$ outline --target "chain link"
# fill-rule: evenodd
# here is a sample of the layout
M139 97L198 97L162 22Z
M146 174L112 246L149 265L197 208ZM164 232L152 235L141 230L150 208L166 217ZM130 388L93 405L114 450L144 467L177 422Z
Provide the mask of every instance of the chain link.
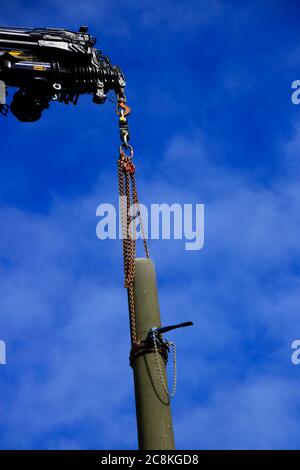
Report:
M154 347L156 362L158 370L161 383L162 386L167 396L171 399L175 396L176 392L177 384L177 370L176 347L175 343L171 342L167 342L168 346L174 347L173 348L173 372L174 370L172 389L171 393L170 393L164 377L164 375L161 366L160 359L160 355L158 349L158 339L155 330L153 330L152 333Z

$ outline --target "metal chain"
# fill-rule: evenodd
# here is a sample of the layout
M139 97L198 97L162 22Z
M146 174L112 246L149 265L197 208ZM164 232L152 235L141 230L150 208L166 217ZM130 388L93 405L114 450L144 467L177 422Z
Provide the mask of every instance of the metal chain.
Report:
M123 252L124 270L125 274L127 270L126 261L126 255L127 249L125 241L127 236L126 234L127 228L127 212L125 202L126 192L125 194L124 184L123 171L119 160L118 163L118 174L119 196L119 200L121 216L122 241Z
M132 146L128 144L129 132L126 116L130 113L130 109L126 104L126 98L124 97L118 101L117 113L120 117L119 121L121 142L119 159L118 160L118 182L120 201L120 206L122 230L123 259L124 263L124 287L128 289L128 294L131 334L131 340L132 344L137 343L136 324L134 302L134 289L135 267L136 250L137 228L137 223L136 219L138 218L141 229L141 233L146 257L149 258L149 254L138 196L135 177L135 167L132 162L133 156L133 150ZM132 217L130 211L132 203L135 207L136 214ZM130 156L124 152L130 149Z
M129 212L130 206L130 188L128 175L124 172L124 168L122 166L122 162L119 158L118 163L118 181L119 185L120 207L121 214L122 234L123 255L124 265L124 274L125 278L124 282L124 286L128 291L128 296L130 320L131 338L132 343L135 343L137 339L136 332L136 326L134 306L134 295L133 286L135 271L135 266L134 262L135 258L135 248L134 246L135 242L130 235L129 231L130 227L130 216Z
M164 378L164 377L160 362L160 355L158 351L158 341L156 333L154 329L152 332L153 340L155 355L157 366L159 373L161 384L167 396L171 399L175 396L176 392L177 384L177 368L176 351L176 347L175 343L171 342L167 342L168 346L172 346L173 348L173 368L174 370L172 390L170 394L168 387Z
M144 226L141 212L140 207L137 190L136 185L135 175L134 173L131 177L132 181L133 199L134 205L135 203L137 214L138 214L139 222L141 230L142 237L146 258L150 258L149 250L148 247L146 239Z
M137 340L134 295L135 262L136 254L137 226L137 220L138 218L146 258L150 258L141 212L136 184L135 173L135 167L132 162L133 156L133 147L128 144L129 136L129 129L126 116L130 113L130 109L126 104L126 97L124 96L118 99L117 112L119 118L120 136L121 140L120 153L118 161L118 185L119 189L122 232L123 260L124 264L124 287L127 288L129 308L131 340L132 345L140 345ZM174 370L172 390L170 394L163 372L160 361L160 354L158 348L158 338L155 330L152 331L153 339L154 351L161 384L165 393L170 399L174 397L176 393L177 383L177 372L176 345L172 342L164 342L169 347L173 347L173 372ZM134 215L131 217L131 205L134 205ZM130 149L130 155L125 154Z

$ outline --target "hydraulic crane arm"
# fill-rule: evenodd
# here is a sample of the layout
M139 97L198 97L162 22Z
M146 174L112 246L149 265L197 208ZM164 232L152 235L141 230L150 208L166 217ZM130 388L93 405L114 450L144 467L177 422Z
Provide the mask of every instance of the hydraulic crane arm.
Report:
M99 50L94 48L97 40L89 35L87 27L82 26L78 32L72 32L64 29L14 28L0 28L0 80L4 86L4 90L6 86L18 88L10 107L13 114L22 122L34 122L40 118L43 110L49 108L50 101L56 101L76 104L80 95L89 94L93 96L93 103L100 104L105 102L108 93L111 89L116 93L118 100L124 98L125 78L120 68L111 64L109 59ZM8 108L3 102L0 106L0 112L6 115Z

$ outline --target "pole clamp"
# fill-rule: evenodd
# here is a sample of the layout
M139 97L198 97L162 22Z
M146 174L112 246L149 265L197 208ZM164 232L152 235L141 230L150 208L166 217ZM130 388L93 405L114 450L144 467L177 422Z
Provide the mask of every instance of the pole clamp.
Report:
M153 353L155 354L156 350L162 357L166 365L168 361L169 351L170 353L169 343L163 340L161 335L159 339L157 336L156 349L153 339L153 337L148 334L144 340L139 340L133 343L132 346L129 359L130 365L133 368L134 363L137 358L142 356L146 354Z

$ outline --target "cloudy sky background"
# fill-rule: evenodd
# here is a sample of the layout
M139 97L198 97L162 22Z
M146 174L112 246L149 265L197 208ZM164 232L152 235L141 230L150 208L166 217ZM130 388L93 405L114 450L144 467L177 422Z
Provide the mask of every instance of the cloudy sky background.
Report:
M184 241L152 241L151 254L156 265L163 324L193 319L195 327L169 335L178 345L178 393L172 405L177 449L266 449L299 448L300 397L299 392L300 366L291 365L291 342L300 338L299 310L300 306L300 188L300 108L291 103L291 82L300 78L299 6L293 1L162 1L157 3L122 0L30 1L1 1L0 24L5 25L76 28L87 23L100 48L125 70L128 84L127 95L133 110L130 118L141 199L143 203L205 203L205 248L198 252L184 251ZM87 96L76 107L53 104L39 123L19 124L11 115L1 119L0 212L0 338L7 342L7 366L0 366L0 448L9 449L136 449L136 431L133 394L132 373L128 365L129 340L126 295L123 287L121 248L119 241L101 241L96 238L96 207L102 202L117 202L116 167L118 132L113 103L97 108Z

